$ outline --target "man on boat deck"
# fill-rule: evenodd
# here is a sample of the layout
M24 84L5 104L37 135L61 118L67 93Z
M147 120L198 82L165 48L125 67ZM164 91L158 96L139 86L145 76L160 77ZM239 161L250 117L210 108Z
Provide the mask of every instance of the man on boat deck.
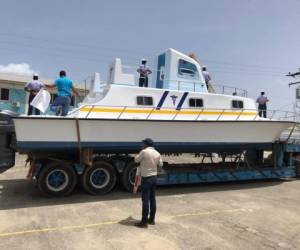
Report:
M147 59L142 59L141 62L141 64L137 70L137 71L140 75L139 80L139 87L148 87L148 75L152 73L152 72L148 66L146 66L147 61L145 60Z
M40 115L40 111L31 105L32 100L33 100L36 95L44 86L44 84L38 80L38 74L33 74L33 80L29 82L26 84L24 89L29 92L29 97L28 104L29 106L27 115L33 115L31 114Z
M163 166L163 162L160 154L153 147L154 143L151 138L147 138L142 141L143 143L143 148L138 155L135 156L135 162L140 164L137 170L135 183L133 192L136 193L139 186L141 182L142 207L142 218L140 222L135 224L137 227L146 228L148 227L148 224L155 225L156 203L155 193L157 177L157 168ZM149 212L149 206L150 208L150 215L148 218Z
M258 105L259 116L262 117L266 118L267 116L267 102L269 102L268 98L265 96L265 92L261 92L261 95L257 98L256 103L257 101Z
M78 95L78 93L74 87L73 84L72 80L70 79L66 76L66 72L63 70L59 72L60 77L59 78L55 80L54 85L46 85L46 86L51 88L56 87L57 89L58 94L50 108L51 110L52 111L56 113L56 115L66 116L68 113L71 101L72 94L74 93L74 95Z
M211 80L211 78L210 74L207 70L206 66L203 65L202 68L202 73L208 90L209 88L209 84Z

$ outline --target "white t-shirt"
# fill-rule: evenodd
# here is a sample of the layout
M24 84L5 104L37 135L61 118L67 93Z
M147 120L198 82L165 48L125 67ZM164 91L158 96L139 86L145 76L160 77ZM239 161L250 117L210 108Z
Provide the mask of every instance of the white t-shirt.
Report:
M135 161L136 163L140 163L140 165L137 169L137 171L136 175L139 176L139 175L143 177L156 176L157 174L157 168L163 166L163 162L160 153L157 151L152 147L148 147L144 149L139 153L139 154L135 156Z
M267 97L263 95L262 95L258 97L256 102L260 104L260 105L264 105L265 104L269 101Z

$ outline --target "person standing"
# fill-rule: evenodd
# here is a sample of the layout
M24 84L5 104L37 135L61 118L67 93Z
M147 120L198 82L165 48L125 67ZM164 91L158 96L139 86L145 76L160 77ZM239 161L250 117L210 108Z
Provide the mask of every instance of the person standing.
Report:
M38 74L34 73L36 74L33 74L33 80L27 83L24 88L25 90L25 91L29 92L29 98L28 103L29 107L28 110L27 115L40 115L40 111L31 105L32 100L34 99L36 95L44 86L45 85L41 82L40 82L38 78L39 78Z
M141 64L137 70L138 73L140 74L139 79L139 87L148 87L148 74L149 76L152 72L148 66L146 65L147 61L148 60L142 59L141 62Z
M209 89L209 86L211 79L210 73L208 72L206 66L202 66L202 73L205 81L206 87L207 85L207 89Z
M259 116L265 118L267 117L267 102L269 102L268 98L265 96L265 92L261 92L261 95L257 98L256 103L257 101L258 105Z
M136 178L134 188L134 193L136 193L139 185L141 184L142 206L142 218L140 222L135 224L135 226L143 228L147 228L148 224L155 225L156 205L156 199L155 194L157 178L157 171L158 167L163 167L163 162L161 156L159 152L155 150L153 139L147 138L142 141L143 143L143 147L139 154L135 156L135 162L140 164L137 169ZM148 212L150 207L150 213Z
M65 116L68 114L69 109L71 101L72 94L77 95L78 95L78 93L74 87L73 84L72 80L70 79L66 76L66 73L63 69L59 74L59 78L55 80L54 85L45 85L50 88L56 87L57 89L57 96L54 101L50 108L50 110L56 113L56 115Z

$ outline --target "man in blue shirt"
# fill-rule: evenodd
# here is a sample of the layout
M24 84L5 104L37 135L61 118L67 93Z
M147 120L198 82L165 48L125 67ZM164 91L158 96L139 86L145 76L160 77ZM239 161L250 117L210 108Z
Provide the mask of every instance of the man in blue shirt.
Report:
M57 96L54 101L50 108L50 110L56 113L56 115L66 116L68 113L71 101L72 93L73 93L78 96L78 93L74 87L73 84L72 80L67 77L66 76L66 72L62 70L59 74L60 76L59 78L55 80L54 85L48 85L46 86L51 88L56 86L57 90Z

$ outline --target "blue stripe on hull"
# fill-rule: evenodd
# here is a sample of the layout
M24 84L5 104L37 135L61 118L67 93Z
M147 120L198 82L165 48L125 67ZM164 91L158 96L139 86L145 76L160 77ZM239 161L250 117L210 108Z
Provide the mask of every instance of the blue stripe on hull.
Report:
M176 153L174 152L183 153L206 152L219 152L217 151L223 152L238 151L248 149L259 149L272 150L272 143L209 143L201 142L197 143L185 142L158 142L154 145L160 152L165 153ZM141 148L142 142L81 142L81 148L93 148L96 152L111 153L133 153L138 152ZM18 141L17 144L18 151L23 152L31 152L62 151L66 150L70 151L74 151L78 150L78 142L34 142Z
M165 91L162 96L156 108L158 110L160 110L163 105L163 104L165 101L165 100L169 93L169 91Z
M181 110L181 108L188 94L188 92L184 92L184 94L183 94L181 99L179 103L176 108L176 110Z

